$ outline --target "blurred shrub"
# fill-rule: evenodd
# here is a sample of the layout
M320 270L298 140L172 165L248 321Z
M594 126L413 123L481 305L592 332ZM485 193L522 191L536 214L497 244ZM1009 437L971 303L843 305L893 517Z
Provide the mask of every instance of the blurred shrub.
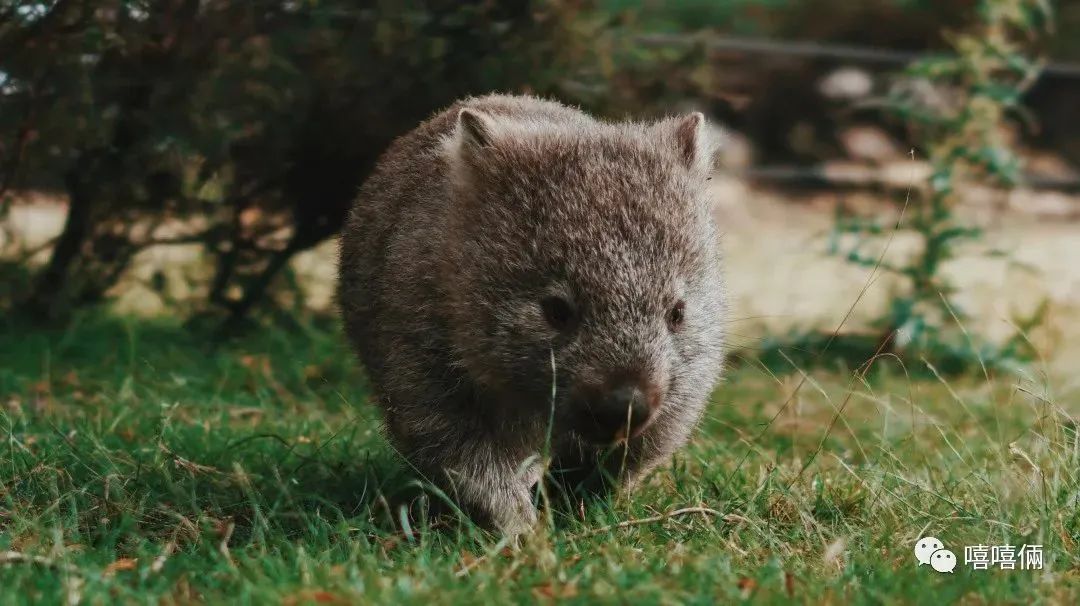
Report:
M869 44L889 48L923 48L942 45L937 33L940 28L960 26L972 19L973 0L864 0L857 2L841 0L667 0L603 0L601 7L615 13L632 11L650 31L694 31L706 28L742 35L752 35L780 39L796 38L806 40Z
M614 61L620 68L611 82L612 100L637 111L693 98L697 106L753 139L757 156L767 163L813 162L842 154L837 119L852 120L851 108L841 109L817 93L819 81L838 66L837 60L778 53L742 52L735 47L711 49L707 43L711 36L762 38L784 44L794 43L859 45L879 49L914 51L941 50L947 46L941 35L942 29L963 27L974 19L973 0L741 0L719 2L708 0L648 0L644 2L605 0L601 5L641 32L695 32L695 37L670 36L668 44L621 47ZM873 71L889 67L870 62L855 62Z
M693 99L697 106L754 140L756 157L767 163L808 163L844 156L845 147L837 135L854 122L880 122L880 115L834 102L817 93L821 80L838 68L854 65L874 76L901 66L875 57L843 59L783 53L743 52L736 45L711 49L706 42L713 36L731 42L741 37L770 40L780 47L796 45L842 46L914 53L948 53L952 47L943 32L966 31L979 26L979 0L731 0L720 2L709 0L601 0L600 6L629 28L644 32L669 34L663 44L622 46L610 61L618 67L608 84L608 99L624 110L640 111ZM1028 104L1042 128L1031 135L1041 147L1064 153L1080 162L1080 129L1070 117L1080 98L1080 80L1074 76L1043 77L1032 91ZM1042 2L1045 7L1055 6L1057 27L1032 40L1032 50L1063 63L1080 59L1080 2ZM905 134L902 128L891 129L897 138Z
M357 3L338 0L232 2L223 0L61 0L32 3L4 0L0 4L0 195L13 187L60 187L69 195L70 213L52 254L25 298L28 308L47 318L61 317L75 305L101 299L141 248L160 242L202 242L217 261L206 297L238 318L248 311L291 256L335 234L362 179L390 140L460 96L497 90L552 93L566 75L570 59L588 41L587 21L578 18L584 8L573 2L504 3L443 0Z
M49 260L21 293L27 307L45 318L61 318L74 306L103 299L141 249L158 242L201 243L215 263L201 288L209 307L239 319L252 308L292 257L335 233L359 185L389 141L458 97L498 90L549 94L616 117L675 111L688 101L750 136L765 161L814 161L839 152L837 107L811 92L836 62L711 50L688 35L682 45L643 45L640 34L662 31L757 34L776 39L867 44L883 48L918 50L948 48L940 29L973 25L977 0L756 0L710 1L540 0L516 2L429 0L350 2L345 0L46 0L0 0L0 215L13 188L63 189L71 203L68 219ZM1074 103L1053 94L1046 96L1066 116ZM793 133L810 133L806 146L793 145Z
M1033 354L1023 333L997 348L964 331L965 312L954 299L955 289L943 271L944 265L956 257L958 245L982 237L979 229L964 223L955 211L960 189L973 181L1011 188L1020 182L1022 161L1010 141L1010 123L1022 119L1022 96L1038 77L1041 65L1030 57L1032 40L1050 27L1052 13L1042 0L979 0L978 21L965 32L949 35L953 52L914 63L897 82L887 100L887 110L909 128L911 138L933 166L927 192L913 192L904 201L895 230L871 218L837 217L836 232L855 235L855 245L842 252L848 261L869 268L894 273L904 278L905 288L894 295L888 313L877 322L882 331L876 346L878 350L930 361L946 360L950 366L1007 367ZM897 264L886 262L882 255L863 252L869 243L885 248L900 228L917 236L920 250L912 258ZM1039 322L1037 318L1015 319L1020 332Z

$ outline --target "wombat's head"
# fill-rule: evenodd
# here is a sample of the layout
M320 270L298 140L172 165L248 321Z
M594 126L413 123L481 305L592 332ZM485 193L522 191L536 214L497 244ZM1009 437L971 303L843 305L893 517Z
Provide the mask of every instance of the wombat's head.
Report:
M458 361L471 378L511 415L546 413L554 402L557 431L570 431L591 442L608 443L634 435L666 410L701 403L718 378L722 356L724 299L716 229L712 221L707 191L712 152L700 113L650 124L604 124L581 116L565 122L540 122L464 108L444 150L451 176L450 227L443 277L450 304L447 311Z

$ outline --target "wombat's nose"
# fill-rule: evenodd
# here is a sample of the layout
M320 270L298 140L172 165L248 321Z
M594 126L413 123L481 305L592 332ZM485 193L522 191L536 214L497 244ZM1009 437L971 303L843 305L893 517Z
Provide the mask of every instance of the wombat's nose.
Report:
M651 409L646 392L636 383L624 383L609 390L604 399L602 411L600 415L607 431L613 440L617 441L636 434L647 422L651 413Z

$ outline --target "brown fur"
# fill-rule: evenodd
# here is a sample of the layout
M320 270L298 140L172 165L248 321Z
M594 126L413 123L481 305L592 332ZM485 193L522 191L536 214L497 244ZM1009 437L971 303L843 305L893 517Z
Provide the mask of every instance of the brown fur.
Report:
M344 229L341 248L339 298L346 329L376 388L392 441L413 464L448 489L471 511L511 535L525 531L537 516L529 488L541 478L538 462L553 417L551 452L558 467L595 466L603 446L581 424L618 381L639 385L652 413L627 443L614 471L623 481L633 481L683 444L697 421L722 369L725 309L717 228L712 220L706 185L711 156L700 113L650 124L601 122L565 105L533 98L496 95L463 100L394 142L363 187ZM551 296L572 302L574 322L568 330L555 330L540 302ZM671 309L682 300L686 310L678 322Z

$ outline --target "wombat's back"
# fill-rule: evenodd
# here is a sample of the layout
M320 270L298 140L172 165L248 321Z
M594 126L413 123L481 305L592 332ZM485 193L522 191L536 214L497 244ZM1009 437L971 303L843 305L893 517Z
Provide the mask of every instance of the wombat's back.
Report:
M558 103L525 96L492 95L461 100L396 140L382 156L371 176L364 183L343 229L340 246L338 298L348 335L379 391L385 392L387 380L406 390L439 389L418 375L431 379L430 368L443 369L447 380L452 380L444 325L440 312L438 284L435 278L446 235L446 211L449 201L448 160L443 151L443 143L453 132L461 109L473 108L495 116L507 116L523 122L588 127L597 123L582 112ZM425 344L418 355L416 343ZM413 347L400 347L409 339ZM383 371L392 367L392 376Z

